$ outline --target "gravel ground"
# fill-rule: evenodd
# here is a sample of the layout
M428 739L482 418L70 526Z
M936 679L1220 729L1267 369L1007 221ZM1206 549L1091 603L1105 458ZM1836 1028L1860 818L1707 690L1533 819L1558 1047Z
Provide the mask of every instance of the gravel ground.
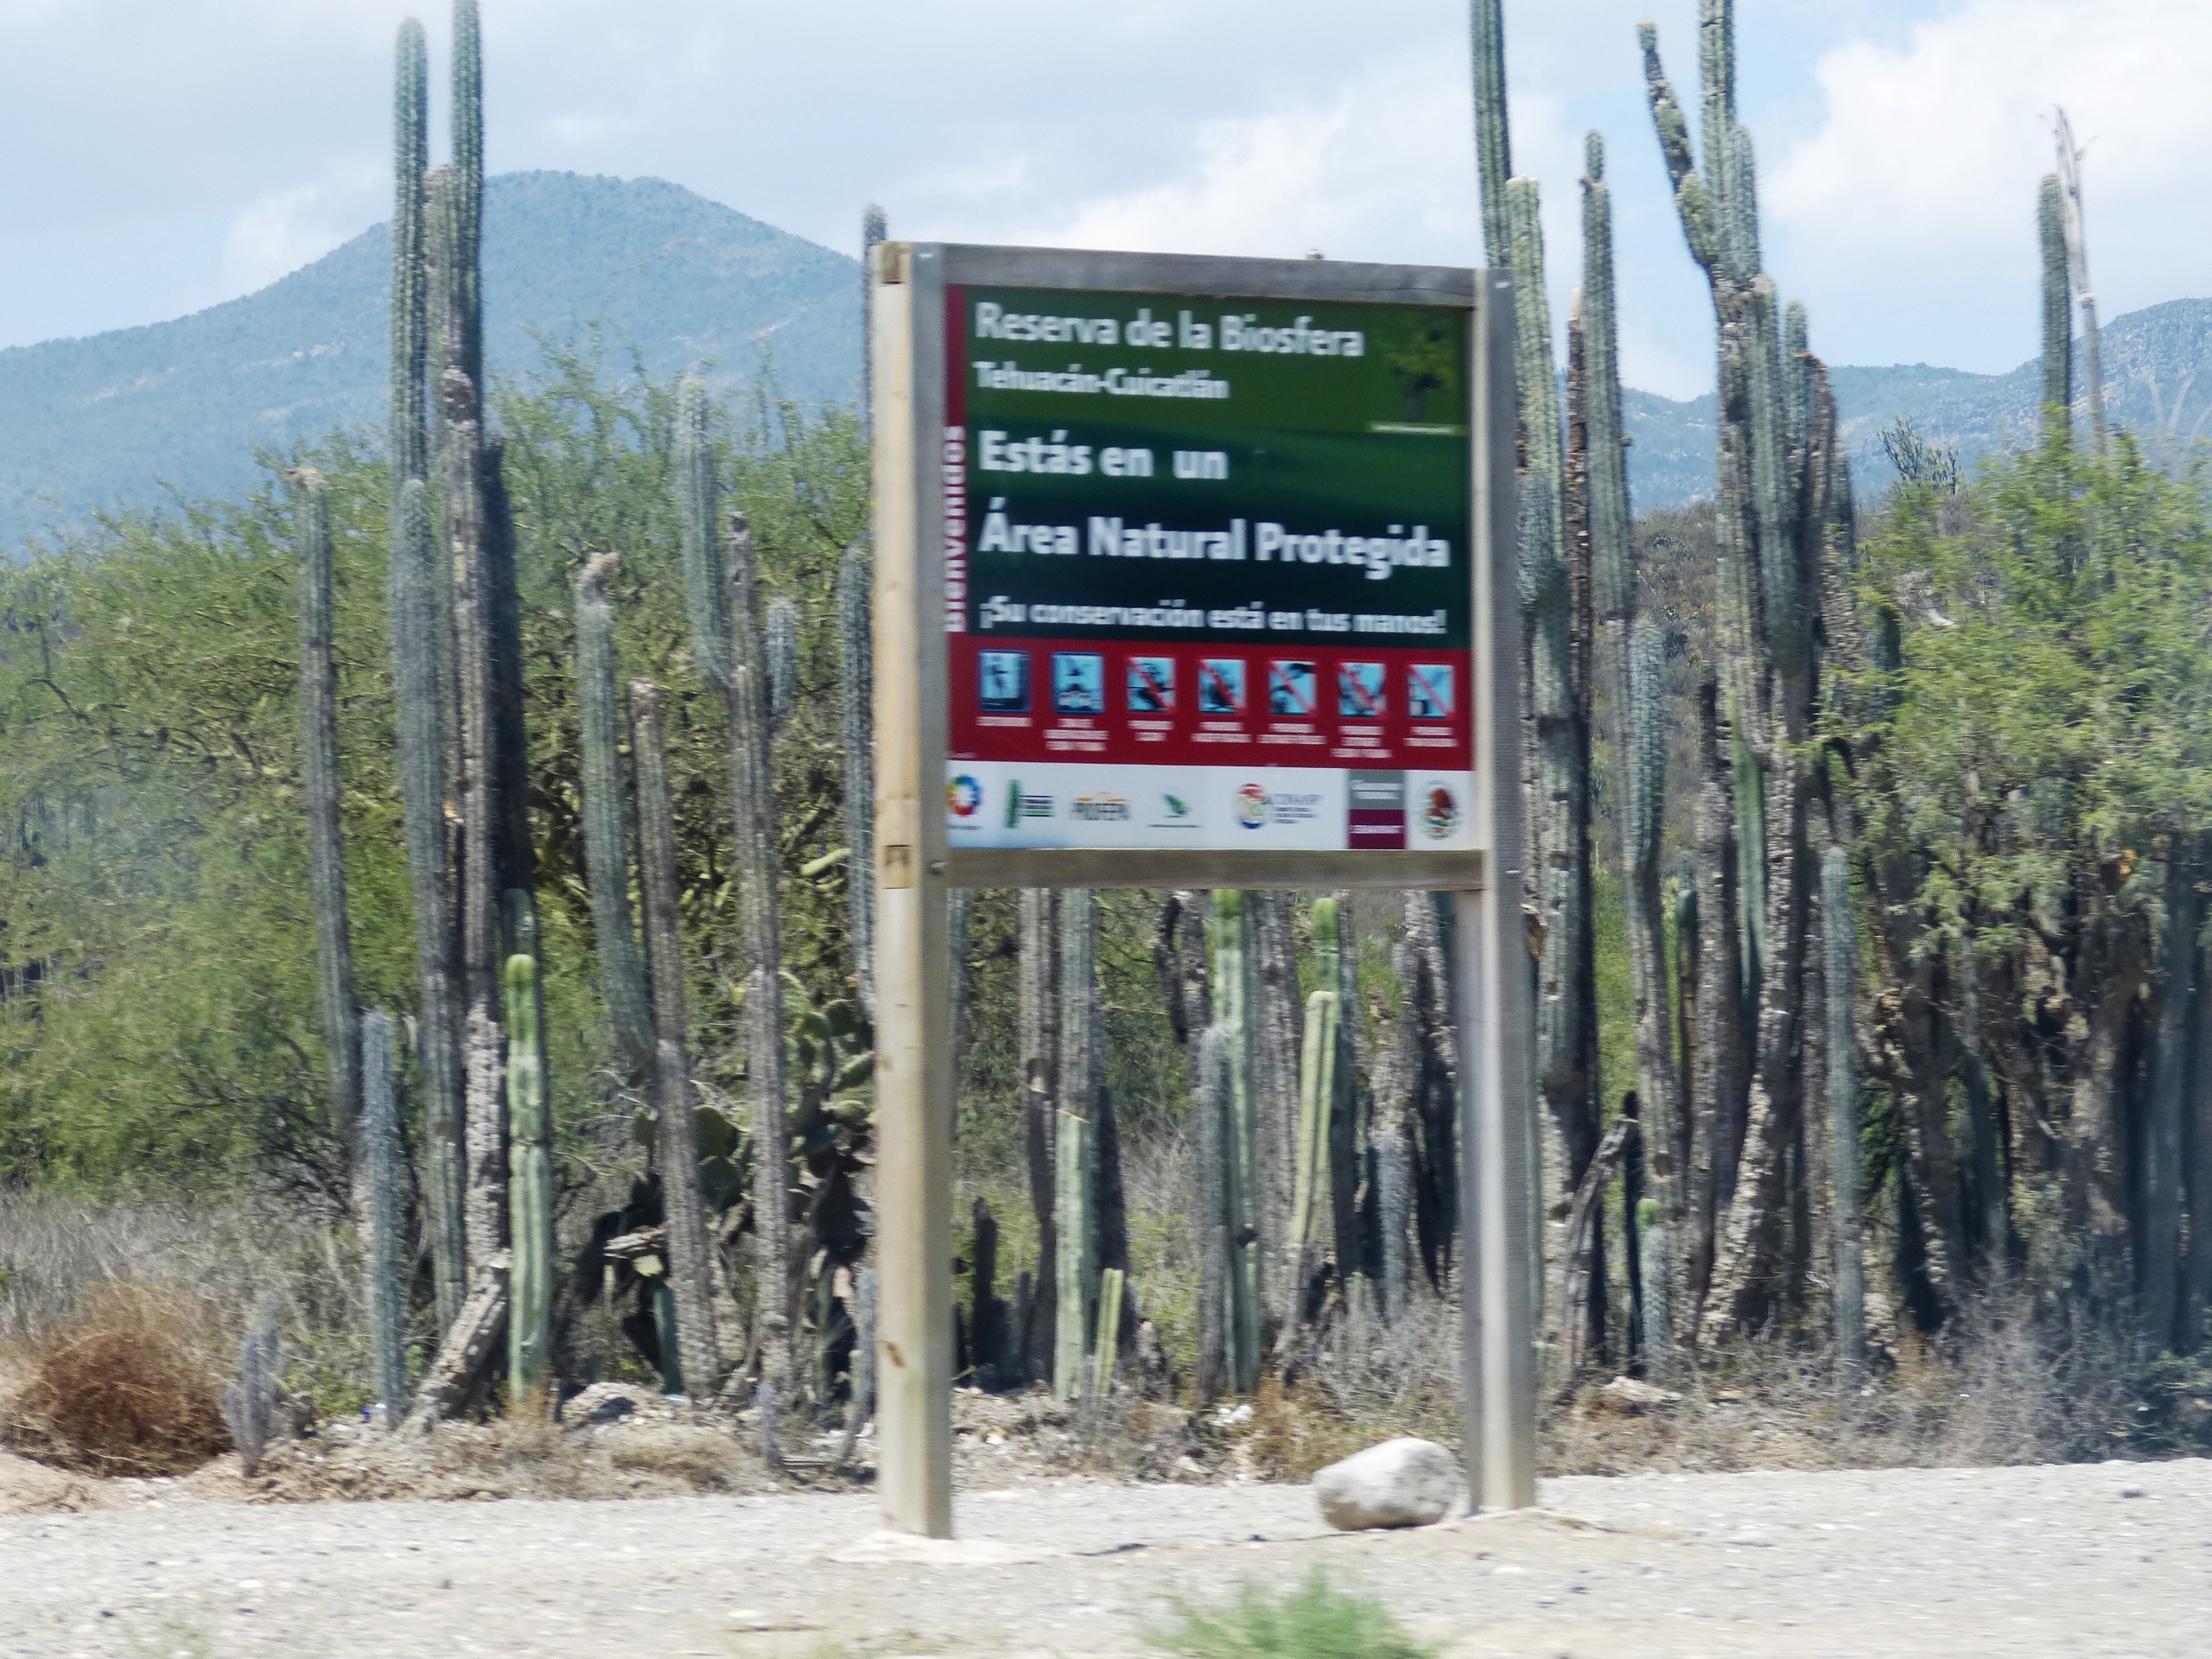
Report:
M1118 1486L1059 1480L962 1498L958 1541L938 1544L879 1534L871 1497L795 1496L590 1502L362 1503L258 1506L179 1502L0 1520L0 1655L385 1659L419 1655L586 1656L1126 1655L1176 1596L1213 1599L1242 1578L1289 1582L1317 1565L1376 1594L1453 1656L1593 1659L1889 1659L1892 1656L2202 1656L2212 1641L2212 1462L1971 1470L1580 1478L1545 1482L1542 1510L1394 1534L1328 1535L1304 1487Z

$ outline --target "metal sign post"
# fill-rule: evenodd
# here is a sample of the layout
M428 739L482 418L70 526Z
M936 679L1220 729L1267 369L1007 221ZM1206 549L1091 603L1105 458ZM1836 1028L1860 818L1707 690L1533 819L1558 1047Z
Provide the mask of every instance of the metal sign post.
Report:
M1417 888L1452 891L1461 1051L1467 1463L1479 1503L1502 1507L1533 1503L1532 1143L1525 1036L1529 970L1522 916L1512 304L1507 283L1463 270L884 244L873 253L878 937L878 1480L887 1526L950 1535L951 1071L944 897L952 887Z

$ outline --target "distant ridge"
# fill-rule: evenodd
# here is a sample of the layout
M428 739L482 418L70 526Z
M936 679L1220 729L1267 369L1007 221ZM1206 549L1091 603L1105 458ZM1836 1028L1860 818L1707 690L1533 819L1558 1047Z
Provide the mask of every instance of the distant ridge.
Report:
M1967 470L1985 455L2024 448L2034 441L2040 417L2041 359L2032 359L2005 375L1987 375L1920 365L1885 368L1834 367L1831 372L1859 493L1866 500L1897 476L1880 448L1879 432L1899 417L1909 417L1923 436L1953 445ZM2130 313L2107 322L2101 334L2108 417L2154 448L2162 444L2176 454L2212 431L2212 300L2183 299ZM1624 420L1633 442L1630 454L1631 491L1637 510L1682 504L1713 493L1716 404L1712 394L1685 403L1630 391L1624 395ZM2086 401L2075 409L2086 429Z
M259 292L170 322L0 351L0 550L81 523L94 511L158 504L166 483L193 495L229 495L256 481L255 450L347 428L380 429L385 416L389 232L380 225ZM518 378L543 364L539 340L569 340L594 323L605 327L613 367L626 370L632 349L657 378L706 361L715 389L725 397L756 375L766 349L782 389L804 401L849 398L859 379L858 263L667 182L533 171L488 180L485 238L487 352L495 377ZM1919 365L1832 370L1862 499L1891 480L1878 432L1901 415L1967 461L2033 441L2040 367L2033 359L2001 376ZM2103 334L2109 409L2115 421L2145 436L2183 446L2212 430L2212 300L2176 300L2113 320ZM1637 511L1682 504L1713 493L1715 399L1679 402L1631 389L1624 397L1632 495Z
M173 321L0 352L0 548L82 520L92 511L158 503L165 483L197 495L222 495L255 480L254 449L342 428L381 427L385 418L390 238L381 224L261 291ZM613 363L626 369L631 346L657 377L709 359L721 393L755 373L764 336L784 390L804 400L850 397L858 382L858 263L666 182L534 171L487 181L484 251L487 354L494 376L517 377L543 363L536 336L567 340L594 322L608 329Z

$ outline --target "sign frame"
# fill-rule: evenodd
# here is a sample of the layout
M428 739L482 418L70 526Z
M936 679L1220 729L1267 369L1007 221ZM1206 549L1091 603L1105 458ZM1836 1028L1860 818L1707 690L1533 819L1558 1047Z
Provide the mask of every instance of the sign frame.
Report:
M1513 289L1508 276L1465 269L888 242L874 248L868 276L873 381L876 784L878 1192L877 1484L887 1527L928 1536L950 1536L951 1101L945 893L957 887L1431 889L1452 894L1450 937L1461 1041L1465 1446L1472 1492L1489 1507L1534 1503L1534 1119L1527 1043L1531 972L1522 909L1521 626L1516 582L1517 502ZM1471 594L1476 850L951 848L945 822L948 658L944 580L946 290L955 285L1266 300L1411 303L1466 310L1471 523L1464 568Z

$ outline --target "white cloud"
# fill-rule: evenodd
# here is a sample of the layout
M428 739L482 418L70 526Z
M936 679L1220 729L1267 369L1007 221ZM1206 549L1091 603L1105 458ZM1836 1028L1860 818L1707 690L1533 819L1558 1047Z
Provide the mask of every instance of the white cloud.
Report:
M1198 129L1186 168L1165 181L1092 198L1052 220L1022 227L1025 236L1050 245L1295 257L1316 248L1338 259L1466 262L1474 257L1478 238L1467 94L1458 65L1427 59L1389 61L1363 69L1333 93L1316 100L1283 104L1260 115L1210 120Z
M330 251L354 232L354 228L334 228L328 213L330 193L320 186L302 186L276 192L253 202L234 217L224 245L222 283L226 295L251 293Z
M1932 316L1948 311L1955 327L1960 290L1980 287L2022 307L2031 303L2036 181L2053 167L2050 119L2053 105L2063 105L2089 152L2084 172L2093 264L2107 314L2212 285L2212 234L2199 211L2204 157L2212 151L2212 104L2202 90L2212 54L2212 8L2200 0L1968 0L1948 15L1915 26L1899 46L1851 42L1825 54L1817 74L1827 100L1825 124L1770 170L1770 211L1787 239L1777 264L1813 293L1862 294L1869 283L1885 283L1909 310L1910 295L1942 296ZM2024 334L2009 359L1977 366L2008 366L2033 351ZM1912 319L1893 314L1886 321L1910 333Z

